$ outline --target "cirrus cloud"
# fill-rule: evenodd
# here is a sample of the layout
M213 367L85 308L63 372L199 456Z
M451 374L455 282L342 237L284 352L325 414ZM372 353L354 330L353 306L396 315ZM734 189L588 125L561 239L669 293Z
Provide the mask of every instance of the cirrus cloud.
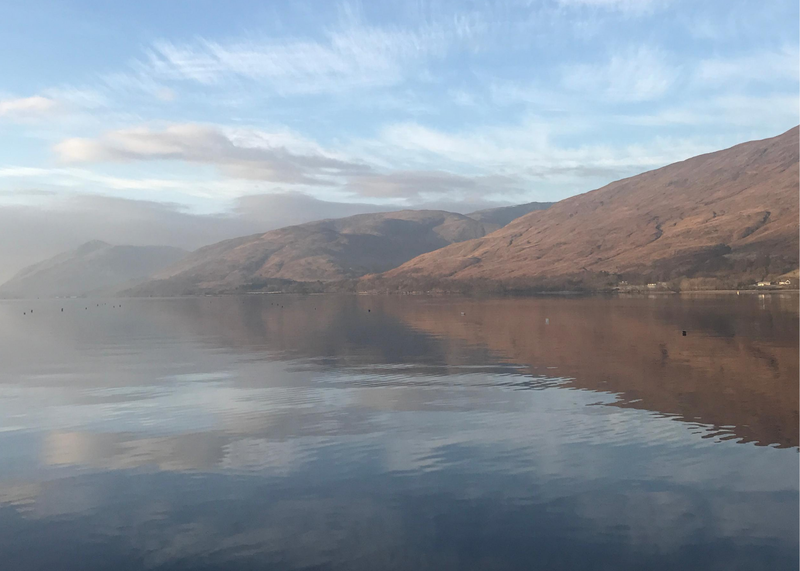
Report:
M281 95L341 91L356 87L393 85L414 72L414 65L430 57L440 57L446 52L456 30L448 30L434 25L416 30L391 29L366 26L352 20L329 34L325 39L250 39L241 41L225 42L202 39L188 43L158 41L148 50L146 59L138 64L139 73L162 80L182 80L211 85L235 78L253 81L270 86Z
M645 101L659 98L669 90L678 78L678 69L668 63L664 54L647 46L613 54L608 61L600 64L580 64L569 66L564 70L563 83L568 89L601 94L604 98L614 101Z

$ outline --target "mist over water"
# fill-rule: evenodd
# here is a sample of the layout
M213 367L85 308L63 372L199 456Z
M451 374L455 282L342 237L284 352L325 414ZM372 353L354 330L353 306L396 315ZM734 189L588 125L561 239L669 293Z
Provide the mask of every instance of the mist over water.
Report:
M0 567L11 569L768 569L798 568L798 297L783 295L552 299L476 299L419 297L262 295L173 299L0 301Z

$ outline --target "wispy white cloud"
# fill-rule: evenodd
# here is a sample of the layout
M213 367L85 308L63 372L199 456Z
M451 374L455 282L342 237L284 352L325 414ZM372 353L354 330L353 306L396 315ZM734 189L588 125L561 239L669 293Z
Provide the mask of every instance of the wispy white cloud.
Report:
M721 4L710 2L690 2L686 9L678 11L677 19L691 38L723 45L727 42L732 42L737 49L750 48L758 45L785 42L797 37L797 28L786 24L797 20L797 4L790 2L753 2L749 0L729 0Z
M201 39L191 43L178 43L161 40L152 45L145 60L139 63L139 69L157 80L189 80L208 85L238 78L267 84L280 94L313 93L345 90L356 87L391 85L415 73L415 65L429 57L440 57L447 51L449 43L459 33L457 28L449 30L434 26L411 30L371 27L350 21L344 28L330 32L322 39L251 39L226 42Z
M383 165L382 172L394 172L374 181L373 193L387 195L416 185L420 188L449 188L449 192L462 192L465 197L471 189L486 193L494 193L494 199L504 195L517 197L521 200L540 199L540 188L546 188L550 198L564 196L594 188L618 178L634 174L716 149L720 143L691 138L669 138L650 137L638 144L616 145L605 143L565 142L559 121L547 122L533 117L515 125L500 127L479 127L457 131L446 131L412 123L394 124L383 130L377 139L356 141L349 149L351 155L370 157L370 163ZM464 178L458 179L444 175L442 171ZM434 177L418 176L434 172ZM566 137L578 141L581 137Z
M719 119L717 124L726 123L760 130L769 129L768 134L778 134L776 130L790 127L798 124L798 98L796 91L792 93L778 93L762 95L751 95L733 94L720 96L705 109L708 115L716 115Z
M669 105L652 111L629 115L616 115L609 118L613 122L650 127L701 126L708 130L717 125L755 130L767 129L769 134L777 134L779 130L799 122L797 94L791 93L773 93L761 95L747 95L731 93L703 98L696 98L679 105Z
M68 86L48 88L44 90L43 94L52 101L57 102L73 109L80 109L93 110L110 106L110 100L108 95L99 89L95 88Z
M460 200L473 200L477 198L484 198L487 194L500 193L523 193L524 189L520 180L505 176L467 176L439 170L429 171L402 171L368 174L350 177L344 188L361 196L385 198L413 198L423 196L439 199L443 196L452 196Z
M716 87L732 83L737 87L741 87L749 83L774 83L778 81L798 82L800 78L800 54L798 46L785 46L776 50L765 50L737 57L720 57L705 59L700 61L695 71L695 79L699 83Z
M131 70L119 71L102 75L101 80L102 90L117 94L142 94L163 101L170 101L174 99L176 94L174 90L166 86L163 81L158 81L154 78L149 70L137 62Z
M16 190L4 190L5 197L27 194L26 187L32 186L49 188L43 192L76 191L84 192L88 187L114 193L121 191L151 191L155 192L174 191L187 195L206 198L235 197L247 192L255 192L255 188L249 188L240 184L234 185L227 181L217 181L200 178L191 179L186 177L168 178L118 176L100 173L90 169L73 167L0 167L0 185L5 181L21 181L25 186L21 192L19 183L11 185Z
M219 181L169 179L148 177L136 178L103 175L75 167L55 169L20 168L0 169L0 178L16 176L34 182L58 179L61 186L72 187L86 183L115 190L171 190L196 196L231 196L253 192L253 188L228 182L238 180L289 184L300 188L327 187L331 192L377 199L430 200L473 200L490 196L524 196L542 181L606 180L620 173L628 173L668 162L663 151L653 156L636 149L616 149L600 146L563 147L550 140L551 130L546 123L529 120L518 126L480 129L451 133L412 123L395 124L385 129L378 138L355 141L346 147L346 152L330 153L317 143L287 131L274 133L248 128L225 128L191 124L171 125L161 129L145 127L112 131L96 138L70 138L56 145L55 152L66 163L126 163L157 160L186 162L216 168L223 178Z
M69 163L124 162L148 160L175 160L216 166L227 175L235 178L310 185L333 185L330 177L363 172L370 169L365 165L335 158L318 153L310 154L295 153L282 146L273 145L265 136L259 142L251 137L250 143L234 140L218 128L194 124L179 124L156 130L145 127L126 129L109 132L98 138L70 138L56 145L55 150L62 161Z
M371 164L364 160L326 152L319 144L286 131L272 133L249 128L221 128L183 123L158 130L142 127L109 132L97 138L70 138L56 145L55 150L60 159L67 163L107 163L161 160L174 160L216 167L227 179L281 183L302 187L327 186L334 192L376 199L429 200L451 197L457 200L476 200L485 198L488 193L524 193L523 182L509 176L490 174L464 175L435 168L427 170L403 169L397 163ZM90 183L115 190L174 190L196 196L233 196L254 191L225 181L190 181L178 179L136 178L101 175L87 169L71 167L47 168L12 167L0 169L0 179L15 177L33 182L57 180L60 186L69 187ZM419 138L422 145L428 144L431 151L439 149L448 136L431 132ZM462 144L465 152L469 144Z
M559 5L570 7L584 7L617 11L636 14L648 12L656 8L665 6L671 3L666 0L558 0Z
M599 64L580 64L567 66L564 70L562 80L565 87L571 90L597 94L608 100L622 102L653 100L662 96L674 85L679 75L679 69L668 63L665 53L645 46L613 54L609 61Z
M51 98L39 95L29 97L17 98L0 99L0 117L5 117L15 119L25 119L41 117L52 113L57 110L59 106L57 101Z

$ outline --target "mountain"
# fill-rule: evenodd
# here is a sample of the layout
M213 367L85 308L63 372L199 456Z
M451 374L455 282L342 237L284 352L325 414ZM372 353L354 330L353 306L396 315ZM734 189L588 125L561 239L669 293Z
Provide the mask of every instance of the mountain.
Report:
M696 157L609 184L602 188L564 200L543 211L533 211L485 237L453 245L418 257L381 276L364 280L364 289L412 290L444 289L471 290L478 288L516 290L599 289L661 281L683 289L734 287L792 272L798 265L798 127L779 136L741 144L728 149Z
M492 225L497 229L507 225L514 220L524 215L534 211L544 210L555 204L551 202L531 202L531 203L487 209L470 213L465 215L483 223L488 228Z
M298 225L217 243L197 250L173 266L155 275L153 279L132 289L130 293L136 295L175 295L195 293L285 288L295 282L344 280L391 269L421 254L458 242L484 236L487 232L482 223L467 216L443 211L401 211L359 215Z
M115 246L96 240L84 244L75 249L23 269L10 280L0 286L0 297L56 297L81 296L97 293L109 293L120 287L127 287L172 264L188 253L178 248L159 246Z

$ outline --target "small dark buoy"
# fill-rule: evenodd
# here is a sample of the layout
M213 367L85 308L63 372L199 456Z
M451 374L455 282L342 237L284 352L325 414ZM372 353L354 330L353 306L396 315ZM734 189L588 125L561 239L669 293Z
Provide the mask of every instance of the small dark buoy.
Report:
M61 308L61 312L65 311L63 310L65 309Z
M371 309L368 309L368 312L371 312Z
M27 315L27 313L25 312L23 312L23 315Z
M33 313L35 311L32 309L31 308L30 313Z
M685 330L682 331L682 336L685 336L683 337L687 336L687 331Z

